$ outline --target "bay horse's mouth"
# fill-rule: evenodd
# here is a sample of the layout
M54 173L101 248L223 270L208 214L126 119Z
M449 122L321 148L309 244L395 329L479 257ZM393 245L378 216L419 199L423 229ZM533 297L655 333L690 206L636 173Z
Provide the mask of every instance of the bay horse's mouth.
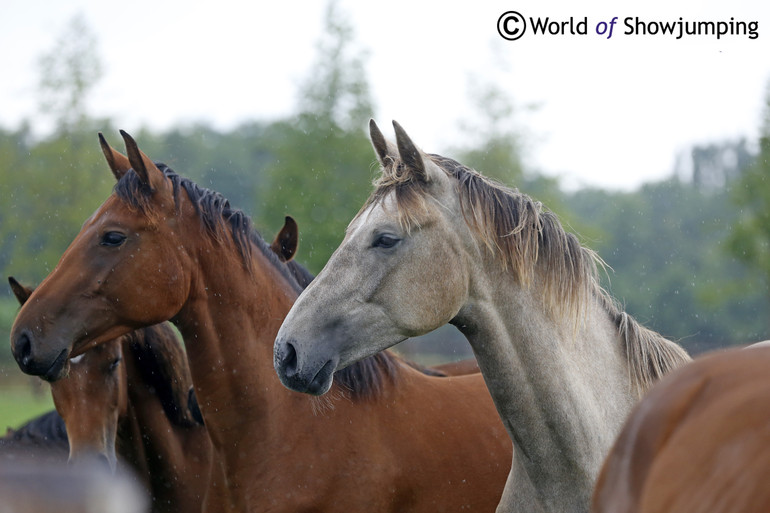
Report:
M58 380L65 374L69 351L65 347L59 354L47 371L43 374L40 377L46 381L51 382Z

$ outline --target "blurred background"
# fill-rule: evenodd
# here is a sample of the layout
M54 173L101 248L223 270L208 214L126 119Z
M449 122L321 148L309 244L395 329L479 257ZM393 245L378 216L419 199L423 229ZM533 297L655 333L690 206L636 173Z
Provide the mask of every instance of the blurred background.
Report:
M682 343L692 354L770 338L770 48L763 30L770 17L770 6L749 2L679 2L651 2L619 10L616 3L595 1L578 8L567 2L489 2L482 6L461 2L415 4L399 0L375 8L342 1L245 6L226 0L212 4L136 1L118 12L106 2L33 0L12 3L0 24L2 81L0 91L0 272L30 286L39 283L51 270L84 221L108 196L114 184L95 137L100 130L116 148L123 148L118 129L129 131L146 154L206 187L216 190L250 215L266 239L272 239L288 213L297 220L301 234L297 260L317 274L340 241L346 226L366 198L377 170L365 127L372 116L391 137L390 119L397 119L424 150L449 156L541 200L587 246L597 251L611 268L604 284L627 311L647 326ZM7 340L18 305L6 286L0 291L0 388L0 426L12 426L52 406L46 384L21 374L13 361ZM651 20L759 21L759 38L741 35L682 38L624 35L622 21L627 16ZM512 7L527 16L588 20L589 35L529 35L511 43L497 35L497 18ZM452 327L400 346L399 351L427 365L471 357L470 347ZM621 18L612 39L594 34L597 21Z

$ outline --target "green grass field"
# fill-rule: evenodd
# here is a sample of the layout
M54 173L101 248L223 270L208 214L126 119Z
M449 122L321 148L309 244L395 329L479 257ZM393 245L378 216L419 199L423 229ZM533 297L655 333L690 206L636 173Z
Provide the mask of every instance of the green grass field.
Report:
M53 403L48 385L41 380L23 375L13 360L8 342L11 325L19 307L17 301L11 297L0 297L0 436L4 435L7 427L16 428L32 418L53 408Z
M29 384L14 384L0 388L0 435L4 435L7 427L16 428L27 421L40 414L50 410L54 407L50 392L47 385L41 383L42 387L38 390Z

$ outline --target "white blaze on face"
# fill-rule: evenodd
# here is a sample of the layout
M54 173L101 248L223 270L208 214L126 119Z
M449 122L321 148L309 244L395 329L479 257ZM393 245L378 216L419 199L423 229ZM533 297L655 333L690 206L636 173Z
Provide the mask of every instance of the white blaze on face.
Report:
M85 353L81 354L81 355L71 358L70 361L71 364L76 364L80 362L83 358Z

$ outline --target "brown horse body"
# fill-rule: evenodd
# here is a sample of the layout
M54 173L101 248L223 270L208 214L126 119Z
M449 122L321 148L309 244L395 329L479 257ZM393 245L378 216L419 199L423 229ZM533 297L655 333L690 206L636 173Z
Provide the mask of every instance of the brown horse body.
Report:
M20 311L11 334L14 354L23 371L56 380L65 372L70 357L140 326L173 319L184 338L196 394L214 446L223 459L232 509L239 511L455 511L462 510L493 511L503 488L511 460L511 445L480 375L432 378L386 354L339 372L332 395L321 399L285 390L273 372L273 339L301 289L285 266L251 228L243 213L232 210L223 198L159 168L143 155L126 134L128 159L104 146L105 154L119 181L115 192L86 223L57 266ZM45 325L36 322L42 312L49 313Z
M770 398L770 347L745 349L733 349L703 356L661 380L634 409L604 464L593 496L593 511L600 513L711 513L730 512L741 513L770 511L770 490L765 479L770 473L770 454L767 449L770 438L770 414L767 409Z
M69 447L65 425L60 415L54 409L32 419L17 429L8 427L5 435L0 440L0 461L10 465L15 461L36 460L45 463L49 462L58 464L67 460L69 453Z
M172 328L165 323L136 330L93 348L71 361L68 376L50 384L56 409L66 425L65 444L69 446L69 461L74 462L103 457L114 472L119 456L121 464L127 464L150 493L153 512L202 511L212 473L213 449L205 427L194 419L188 404L192 382L184 352ZM12 290L21 304L25 303L33 291L9 277ZM52 443L58 440L59 431L52 431ZM221 471L214 480L219 487L222 482ZM55 427L61 425L50 419L47 423Z
M473 358L441 364L431 367L433 369L444 373L449 376L465 375L470 374L480 373L480 369L477 360Z

